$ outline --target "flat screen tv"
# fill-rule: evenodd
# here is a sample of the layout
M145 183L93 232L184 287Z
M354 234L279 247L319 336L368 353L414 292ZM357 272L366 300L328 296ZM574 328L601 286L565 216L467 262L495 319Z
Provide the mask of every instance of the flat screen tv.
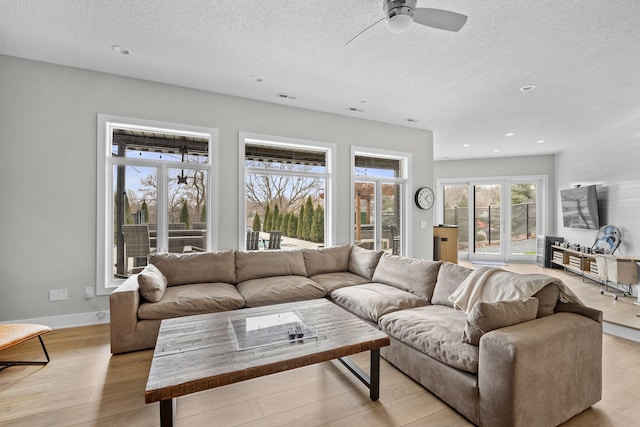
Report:
M598 230L600 226L599 221L596 186L594 184L589 186L579 187L563 190L561 190L561 204L564 227L593 230Z

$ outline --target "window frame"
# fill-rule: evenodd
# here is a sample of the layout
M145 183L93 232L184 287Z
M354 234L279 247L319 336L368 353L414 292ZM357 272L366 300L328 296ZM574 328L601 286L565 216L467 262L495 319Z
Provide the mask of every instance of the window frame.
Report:
M511 230L512 225L511 216L511 203L505 203L511 200L511 188L513 184L536 183L536 235L541 236L546 235L549 222L548 209L549 204L548 195L548 175L511 175L509 176L470 177L452 178L442 178L436 180L436 199L442 202L436 213L437 223L444 224L444 187L448 185L467 185L469 197L469 237L473 236L474 231L473 227L474 222L471 218L473 214L472 210L475 205L475 196L473 190L474 185L495 184L501 184L501 220L503 230ZM512 254L510 238L505 240L503 252L500 256L477 254L472 255L473 251L471 238L470 238L468 251L458 253L460 259L467 259L511 262L535 262L535 255ZM501 233L502 236L511 233Z
M325 179L325 216L324 247L333 246L337 235L333 225L336 213L334 199L336 192L335 166L336 162L336 144L327 142L269 135L245 132L239 132L239 189L239 201L238 248L244 250L246 242L245 220L246 216L246 173L252 173L274 175L305 176ZM277 147L286 147L299 148L322 151L326 153L326 164L324 173L314 172L283 171L271 172L265 169L246 167L245 148L246 143L267 145Z
M354 190L356 182L372 182L376 184L377 200L381 195L383 184L400 184L402 189L401 197L402 211L400 216L401 222L399 231L401 244L400 252L403 256L411 257L411 249L413 246L410 235L408 232L412 217L411 206L412 199L409 195L411 184L411 177L409 171L412 171L412 153L359 146L351 146L350 165L350 213L355 212L355 197ZM394 178L375 176L368 177L355 175L355 160L357 156L387 158L401 161L400 177ZM353 213L350 217L350 245L355 244L355 239L353 231L355 228L355 219ZM381 227L376 227L375 233L376 246L381 245L382 231ZM382 209L376 209L376 224L382 224Z
M168 187L167 176L170 168L207 170L207 184L206 211L208 227L211 231L206 234L207 250L217 250L218 210L217 198L218 168L218 130L214 128L118 116L102 114L97 115L97 193L96 284L96 295L108 295L127 279L116 279L109 273L113 258L108 252L112 241L113 231L113 168L117 165L155 167L158 175L157 214L158 230L167 227L168 216L166 198ZM114 129L122 129L141 130L205 138L209 140L207 163L186 163L171 161L117 157L112 155L112 138ZM158 232L158 248L168 247L166 234Z

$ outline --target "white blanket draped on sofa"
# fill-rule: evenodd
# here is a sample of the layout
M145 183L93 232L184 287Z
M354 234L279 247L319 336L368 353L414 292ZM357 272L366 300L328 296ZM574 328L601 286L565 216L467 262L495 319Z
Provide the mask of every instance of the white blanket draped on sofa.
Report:
M574 293L560 279L541 274L522 274L506 271L500 268L490 267L482 267L472 272L449 297L449 301L453 303L455 309L468 313L478 301L492 302L530 297L552 282L558 285L560 292L560 300L566 303L570 302L584 305Z

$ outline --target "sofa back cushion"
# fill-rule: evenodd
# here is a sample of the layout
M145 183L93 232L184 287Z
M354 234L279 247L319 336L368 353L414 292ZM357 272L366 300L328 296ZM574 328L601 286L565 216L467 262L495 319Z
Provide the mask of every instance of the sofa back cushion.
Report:
M463 342L477 346L482 335L495 329L509 326L535 319L537 315L538 305L538 299L531 297L523 299L517 300L507 300L495 302L479 302L474 305L467 318L466 328L463 335Z
M441 266L438 273L437 280L431 303L439 305L444 305L449 307L453 307L453 305L448 299L450 295L454 292L473 270L459 265L448 262L444 262Z
M236 279L235 270L235 260L234 251L230 250L214 252L185 253L181 254L173 253L155 254L150 256L149 261L158 268L167 279L168 286L199 283L211 283L215 282L230 283L235 283Z
M365 249L357 246L353 246L350 252L349 256L348 271L371 280L379 260L383 252Z
M236 257L235 262L237 283L252 279L279 276L297 275L298 276L307 276L302 250L294 250L290 251L265 251L243 252L236 252Z
M342 272L347 272L349 265L349 256L351 249L350 245L341 246L317 249L313 248L303 248L303 255L306 269L308 276L313 276L319 274Z
M412 293L429 301L431 300L435 287L439 269L442 263L439 261L429 261L421 259L413 259L389 254L385 254L380 259L373 275L372 282L386 284Z
M545 286L533 296L539 300L539 304L538 308L537 317L544 317L552 314L555 312L555 308L559 298L560 292L558 285L554 283L550 283Z

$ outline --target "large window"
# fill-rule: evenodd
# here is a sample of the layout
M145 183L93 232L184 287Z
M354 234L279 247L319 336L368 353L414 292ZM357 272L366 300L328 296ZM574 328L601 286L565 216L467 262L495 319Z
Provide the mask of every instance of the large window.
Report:
M129 276L143 268L149 255L154 253L204 251L213 249L213 225L214 192L212 186L213 159L216 153L215 130L211 129L99 115L98 120L98 282L98 294L105 294Z
M332 166L333 144L242 133L240 139L241 167L242 175L240 179L242 192L240 209L242 216L239 239L239 247L245 250L284 250L331 245L333 241L331 222Z
M353 228L352 243L365 248L381 250L398 255L405 255L407 246L405 237L406 211L406 188L408 164L410 159L409 154L353 147L352 152L352 172Z

